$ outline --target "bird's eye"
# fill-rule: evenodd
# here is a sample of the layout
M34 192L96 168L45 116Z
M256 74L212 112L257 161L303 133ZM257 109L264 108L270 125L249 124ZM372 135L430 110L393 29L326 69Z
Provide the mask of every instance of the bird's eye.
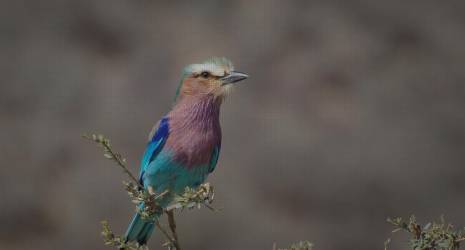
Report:
M202 71L200 75L204 78L208 78L210 74L208 71L203 71L203 73Z

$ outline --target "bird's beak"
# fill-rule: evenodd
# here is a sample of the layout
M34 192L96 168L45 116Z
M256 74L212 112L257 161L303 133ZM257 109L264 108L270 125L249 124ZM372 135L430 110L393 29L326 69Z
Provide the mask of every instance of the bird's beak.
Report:
M227 75L221 78L220 78L222 82L222 86L229 84L238 82L243 80L247 78L248 78L248 76L247 74L235 71L231 71L230 74Z

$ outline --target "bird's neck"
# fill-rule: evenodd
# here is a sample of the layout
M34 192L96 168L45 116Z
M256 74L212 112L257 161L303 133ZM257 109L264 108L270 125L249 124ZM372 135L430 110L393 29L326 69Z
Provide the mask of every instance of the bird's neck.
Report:
M172 152L174 161L180 163L189 169L198 166L204 166L208 165L215 147L221 144L221 131L219 119L219 112L221 103L213 97L206 96L202 98L184 97L177 102L168 116L170 127L170 135L166 142L165 147Z
M204 96L184 96L177 102L168 116L172 121L176 122L178 126L185 127L190 127L194 126L200 129L211 129L219 125L219 118L220 108L222 100L211 95L206 95Z

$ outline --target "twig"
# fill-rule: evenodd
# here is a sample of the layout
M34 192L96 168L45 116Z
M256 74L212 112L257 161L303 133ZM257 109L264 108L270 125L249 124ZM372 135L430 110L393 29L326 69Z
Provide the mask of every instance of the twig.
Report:
M463 241L465 241L465 237L461 237L463 238L459 238L454 241L457 242L457 243Z
M176 250L181 250L178 245L175 238L171 237L171 236L164 228L160 223L158 219L156 221L155 219L155 224L160 231L162 232L169 242L170 244L176 248Z
M174 243L177 250L180 250L179 242L178 237L176 231L176 225L174 217L174 211L172 210L165 212L167 213L169 226L171 230L173 237L175 241Z
M110 145L106 143L103 144L103 145L106 150L108 151L118 164L123 170L134 182L138 184L138 186L142 187L139 182L138 180L130 171L126 166L124 158L121 158L121 156L113 151Z
M114 152L111 146L109 139L105 138L103 135L99 134L100 135L93 134L90 136L86 134L85 133L82 137L89 140L96 142L104 148L104 156L109 159L113 159L123 170L132 180L133 182L143 189L144 187L140 184L138 180L131 172L127 167L126 164L126 159L121 156L121 154Z

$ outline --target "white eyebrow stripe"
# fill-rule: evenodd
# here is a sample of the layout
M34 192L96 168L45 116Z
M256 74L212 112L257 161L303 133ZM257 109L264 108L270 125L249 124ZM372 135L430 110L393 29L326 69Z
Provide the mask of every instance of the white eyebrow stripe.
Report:
M221 66L209 63L205 63L207 64L192 64L191 67L191 72L199 74L204 71L208 71L209 72L213 75L220 77L224 76L227 71L229 72L230 69L227 69Z

